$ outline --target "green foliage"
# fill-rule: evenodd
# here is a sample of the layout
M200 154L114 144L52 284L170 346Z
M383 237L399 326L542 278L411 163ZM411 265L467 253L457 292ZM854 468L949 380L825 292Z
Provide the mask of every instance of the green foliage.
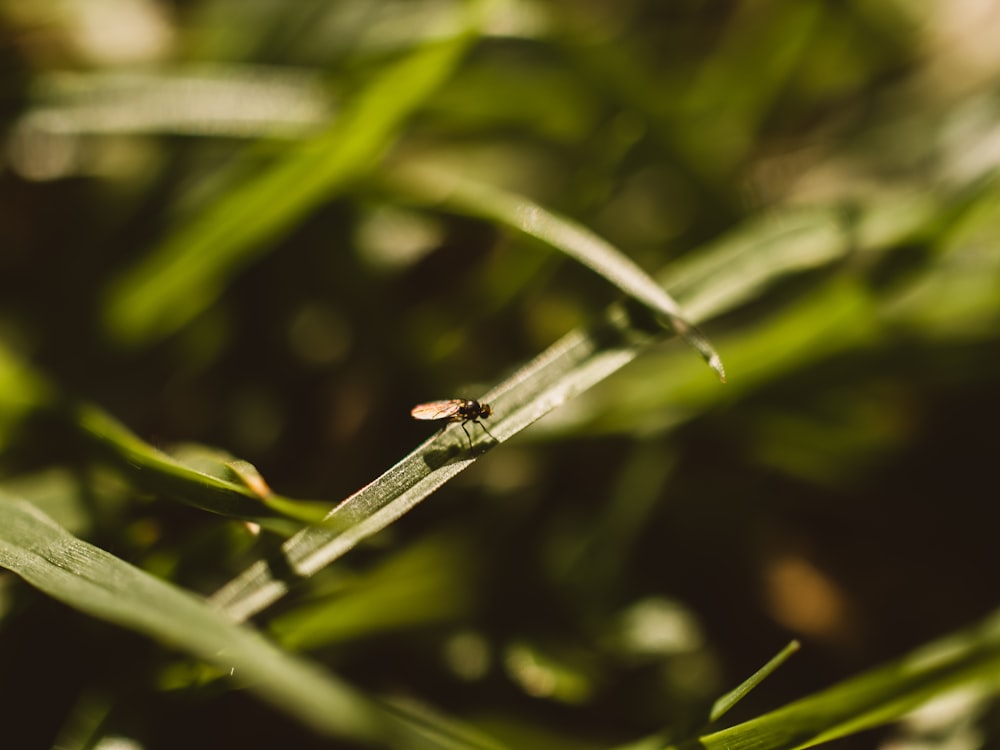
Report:
M110 22L95 3L0 5L0 28L9 42L0 261L0 567L0 745L20 748L189 747L607 748L872 746L873 742L995 743L998 633L996 587L994 469L1000 310L995 89L1000 60L962 4L918 11L903 4L792 2L737 4L491 2L186 3L170 17L136 0ZM452 397L477 398L493 408L484 425L409 421L414 403Z

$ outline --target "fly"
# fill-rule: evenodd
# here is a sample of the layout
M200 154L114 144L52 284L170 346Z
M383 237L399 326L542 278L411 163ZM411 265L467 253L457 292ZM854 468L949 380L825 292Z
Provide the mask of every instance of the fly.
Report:
M480 426L493 440L498 442L496 438L480 420L488 418L494 413L489 404L467 399L447 399L419 404L411 409L411 416L415 419L425 421L437 421L458 422L469 440L470 450L472 449L472 439L464 425L470 421Z

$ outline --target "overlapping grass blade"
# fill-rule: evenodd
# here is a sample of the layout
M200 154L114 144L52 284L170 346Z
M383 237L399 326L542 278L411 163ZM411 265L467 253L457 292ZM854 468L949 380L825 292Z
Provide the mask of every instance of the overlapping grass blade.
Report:
M593 270L632 298L664 317L671 329L697 351L725 383L725 371L721 359L706 337L686 316L676 301L648 274L626 255L589 229L526 198L487 184L471 180L445 170L410 166L397 170L391 182L409 201L433 201L442 208L487 219L535 238L557 249Z
M230 477L225 476L221 469L227 468L226 462L216 459L216 470L179 460L158 450L140 439L108 414L93 405L79 404L68 409L68 421L100 458L109 462L137 486L148 491L157 492L210 512L269 525L277 519L292 518L302 522L320 522L323 514L315 504L290 500L273 494L259 476L249 475L235 461L228 464Z
M264 246L314 208L369 172L394 140L402 123L455 68L474 35L468 25L450 38L421 46L408 56L388 66L362 91L356 95L324 133L289 147L288 153L259 175L233 187L173 231L159 246L114 280L107 291L102 321L109 334L121 343L136 345L170 334L212 304L225 287L229 277L261 252Z
M273 493L253 467L245 462L223 456L218 452L202 447L197 461L189 447L186 455L171 456L146 443L106 412L90 403L69 403L45 377L0 344L0 407L0 446L2 443L4 422L44 413L53 414L67 425L99 459L109 463L141 489L162 494L210 512L279 527L282 520L293 519L297 524L321 522L325 511L318 503L289 499Z
M696 747L708 750L770 750L780 748L807 748L896 720L923 704L957 689L991 692L1000 689L1000 612L979 625L923 647L896 661L754 719L723 730L704 735L679 747Z
M376 480L339 504L327 520L332 526L309 527L286 541L279 552L280 560L260 560L214 594L214 602L236 619L249 618L283 596L298 578L309 577L366 538L390 524L476 460L486 446L481 441L472 453L465 449L465 437L454 426L427 441ZM570 333L533 361L482 397L494 406L491 429L501 443L563 403L614 373L651 345L671 335L654 322L644 306L614 306L594 325ZM768 220L745 239L720 243L707 251L710 265L712 254L755 253L755 264L762 270L748 279L739 265L721 266L716 274L689 282L687 290L699 303L700 314L705 317L731 309L746 299L739 284L742 279L756 288L816 267L832 264L851 251L859 233L883 244L914 231L915 220L888 222L883 215L897 211L896 203L875 205L869 214L858 217L856 231L847 231L837 213L809 212L809 220L790 233L782 220ZM823 250L801 257L794 250L813 242ZM878 235L872 234L871 226L881 227Z

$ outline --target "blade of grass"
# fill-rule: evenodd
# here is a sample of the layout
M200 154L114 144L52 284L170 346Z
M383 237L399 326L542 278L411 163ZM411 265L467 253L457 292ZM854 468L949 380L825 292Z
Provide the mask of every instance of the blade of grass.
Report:
M299 523L320 523L329 505L322 508L318 503L291 499L274 494L253 466L202 446L196 460L191 449L187 451L189 461L179 460L149 445L104 411L92 404L68 402L44 376L4 347L0 341L0 447L3 439L5 419L14 422L32 416L46 415L66 424L99 457L127 476L137 487L162 494L208 511L273 527L280 532L284 521L293 520Z
M98 456L108 462L137 486L148 491L160 493L207 511L267 525L276 520L291 518L303 522L320 522L324 512L314 503L293 500L272 494L262 480L247 472L240 461L219 465L214 472L208 466L182 462L160 451L143 441L101 409L89 404L77 404L66 410L69 423Z
M258 176L234 187L173 231L157 248L111 282L104 296L103 324L109 335L122 344L139 345L174 332L212 304L235 271L250 262L272 240L322 202L326 201L375 167L396 136L403 122L455 69L473 38L471 22L452 37L425 45L380 73L361 93L348 102L339 117L323 134L289 147L287 154Z
M768 287L789 276L833 265L852 254L869 256L870 263L888 248L919 235L935 222L946 218L955 207L942 204L927 193L907 191L880 195L862 208L836 204L794 207L742 225L699 252L691 253L670 266L658 278L685 301L685 307L696 320L715 310L734 308L743 303L761 299Z
M410 164L396 169L387 183L410 202L417 202L487 219L537 239L592 269L626 294L664 317L672 330L697 351L725 383L725 373L721 358L701 331L688 320L678 304L654 279L617 248L585 227L519 195L445 171L441 168Z
M720 718L761 683L765 679L801 648L798 641L793 640L771 659L766 664L733 690L720 697L712 706L709 716L709 721L713 722Z
M54 138L113 133L175 133L197 136L208 134L241 137L256 133L272 138L288 138L326 123L331 109L327 91L316 72L302 69L217 63L176 65L152 70L116 69L68 73L57 72L39 75L34 88L34 105L17 123L18 130L31 134L42 134Z

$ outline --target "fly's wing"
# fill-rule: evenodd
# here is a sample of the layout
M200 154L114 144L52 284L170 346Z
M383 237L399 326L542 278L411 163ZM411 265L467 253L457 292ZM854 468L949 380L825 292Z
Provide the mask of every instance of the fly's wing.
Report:
M414 419L421 420L428 420L432 421L436 420L453 419L460 414L464 401L457 399L451 399L425 403L415 406L411 411L411 415Z

